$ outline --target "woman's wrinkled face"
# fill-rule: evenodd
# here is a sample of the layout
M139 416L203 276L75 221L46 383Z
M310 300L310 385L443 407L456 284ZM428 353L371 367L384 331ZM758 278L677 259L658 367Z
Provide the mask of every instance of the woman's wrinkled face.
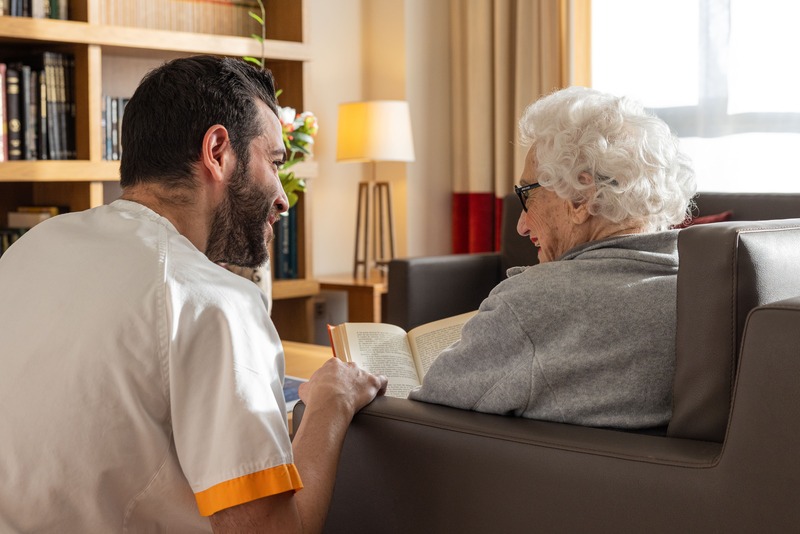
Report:
M559 259L566 251L581 243L575 226L570 219L570 202L560 197L555 193L545 187L539 187L528 192L527 211L521 211L517 226L517 230L520 235L527 236L538 249L538 258L539 264ZM520 186L538 182L536 166L535 148L531 145L526 158L524 167L520 180Z

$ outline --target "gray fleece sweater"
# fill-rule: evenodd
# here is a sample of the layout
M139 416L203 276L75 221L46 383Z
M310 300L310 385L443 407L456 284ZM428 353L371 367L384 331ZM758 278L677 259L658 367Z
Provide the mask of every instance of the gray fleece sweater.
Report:
M557 261L509 271L510 278L500 283L480 306L480 312L464 326L461 340L441 353L424 378L423 385L410 393L408 398L477 411L591 426L623 428L641 428L665 425L670 420L675 352L677 255L677 230L658 233L624 236L588 243L570 250Z

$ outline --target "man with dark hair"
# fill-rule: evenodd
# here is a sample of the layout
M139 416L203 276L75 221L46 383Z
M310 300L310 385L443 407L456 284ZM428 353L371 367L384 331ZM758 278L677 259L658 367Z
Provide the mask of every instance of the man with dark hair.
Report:
M217 261L255 267L266 261L273 222L288 206L276 172L285 158L272 76L237 60L203 56L174 60L147 74L128 103L123 124L122 197L110 205L53 218L28 231L0 258L0 324L4 325L0 363L0 532L215 531L320 531L324 523L342 443L352 415L384 390L387 381L332 358L299 390L307 411L293 442L289 441L282 390L284 364L281 343L267 312L266 299L254 284L223 269Z

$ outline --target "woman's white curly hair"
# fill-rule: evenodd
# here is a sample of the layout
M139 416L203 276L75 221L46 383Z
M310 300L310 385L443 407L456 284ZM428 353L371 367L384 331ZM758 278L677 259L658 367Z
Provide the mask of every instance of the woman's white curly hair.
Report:
M649 231L658 231L683 222L688 215L696 189L695 176L691 161L681 152L677 138L662 120L646 112L642 105L626 97L619 97L582 87L570 87L543 97L526 108L519 122L521 138L524 143L534 145L539 182L563 198L578 202L587 202L591 214L616 222L631 220L641 223ZM593 183L583 183L579 177L584 171L594 178Z

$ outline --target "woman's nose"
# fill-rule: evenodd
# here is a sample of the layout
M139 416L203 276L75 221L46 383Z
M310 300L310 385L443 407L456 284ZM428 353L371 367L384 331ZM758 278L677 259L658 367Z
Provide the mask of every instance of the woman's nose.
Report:
M524 210L521 210L517 225L517 232L522 236L526 236L530 233L530 229L528 228Z

